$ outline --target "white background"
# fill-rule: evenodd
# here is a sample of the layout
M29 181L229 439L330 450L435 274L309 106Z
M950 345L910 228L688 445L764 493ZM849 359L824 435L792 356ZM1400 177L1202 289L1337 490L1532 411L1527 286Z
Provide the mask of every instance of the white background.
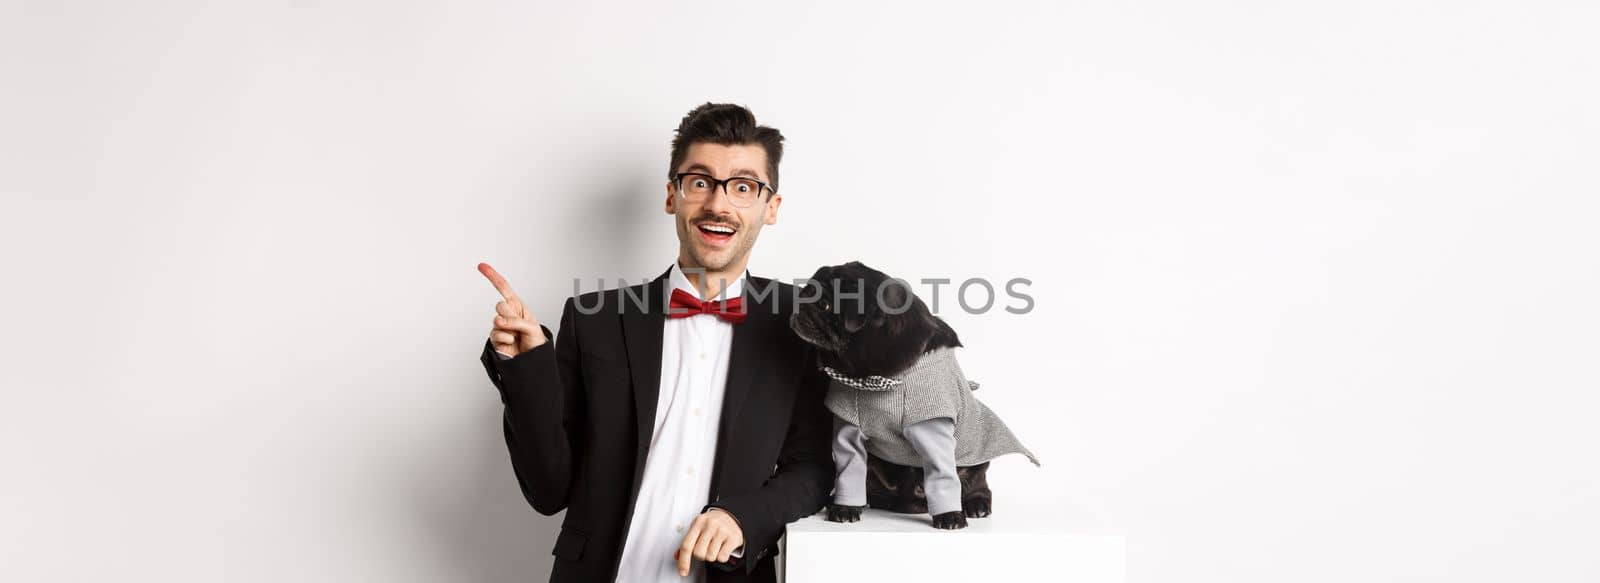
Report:
M501 440L497 399L477 360L497 296L473 265L491 261L551 324L575 277L638 280L661 272L677 245L661 205L670 134L685 111L706 100L741 102L788 135L779 223L763 232L750 267L757 276L803 278L818 265L858 258L902 278L1030 277L1037 309L1024 316L941 309L969 346L960 355L984 398L1045 461L1038 469L1014 457L994 468L997 512L1081 515L1074 528L1128 535L1131 582L1594 581L1600 578L1596 453L1600 275L1596 160L1600 158L1600 12L1588 2L1122 2L781 5L643 2L622 6L505 2L6 2L0 3L0 246L6 275L0 281L0 579L11 581L532 581L546 578L557 520L536 515L518 495Z

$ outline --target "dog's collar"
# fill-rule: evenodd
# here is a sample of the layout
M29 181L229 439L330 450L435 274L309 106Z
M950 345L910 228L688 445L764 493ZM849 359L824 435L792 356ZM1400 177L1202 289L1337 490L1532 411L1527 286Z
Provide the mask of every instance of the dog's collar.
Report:
M826 365L819 368L832 379L850 387L863 390L886 390L895 385L901 384L902 380L898 379L874 375L858 378L848 377Z

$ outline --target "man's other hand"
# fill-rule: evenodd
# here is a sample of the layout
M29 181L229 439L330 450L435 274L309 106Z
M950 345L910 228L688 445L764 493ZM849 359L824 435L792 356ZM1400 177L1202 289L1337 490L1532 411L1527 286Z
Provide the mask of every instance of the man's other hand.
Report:
M675 557L679 564L680 576L686 576L690 573L691 560L695 559L707 562L727 562L732 552L745 544L743 533L736 519L728 512L719 508L713 508L698 516L691 525Z

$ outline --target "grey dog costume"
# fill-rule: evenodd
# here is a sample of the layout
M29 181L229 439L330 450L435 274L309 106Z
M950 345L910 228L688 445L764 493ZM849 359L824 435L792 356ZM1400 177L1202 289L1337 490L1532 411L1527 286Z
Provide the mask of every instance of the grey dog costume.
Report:
M868 452L891 463L925 468L925 489L930 515L961 510L961 487L955 468L980 464L1005 454L1020 453L1039 466L1037 458L1024 447L1000 419L970 393L978 386L966 378L956 362L953 348L945 347L928 351L908 369L891 377L849 378L828 367L822 368L833 380L824 401L836 417L833 452L838 472L834 495L835 505L866 506L865 478Z

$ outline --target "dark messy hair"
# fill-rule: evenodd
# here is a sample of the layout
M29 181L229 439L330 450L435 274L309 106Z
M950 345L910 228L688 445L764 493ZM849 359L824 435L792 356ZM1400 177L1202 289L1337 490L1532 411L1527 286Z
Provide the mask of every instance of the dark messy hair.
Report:
M671 145L671 157L668 175L669 181L682 163L690 146L695 143L712 143L722 145L761 145L765 150L767 162L766 172L773 193L777 193L779 186L778 169L783 150L783 136L777 129L757 124L753 112L737 104L717 104L708 102L693 109L682 119Z

